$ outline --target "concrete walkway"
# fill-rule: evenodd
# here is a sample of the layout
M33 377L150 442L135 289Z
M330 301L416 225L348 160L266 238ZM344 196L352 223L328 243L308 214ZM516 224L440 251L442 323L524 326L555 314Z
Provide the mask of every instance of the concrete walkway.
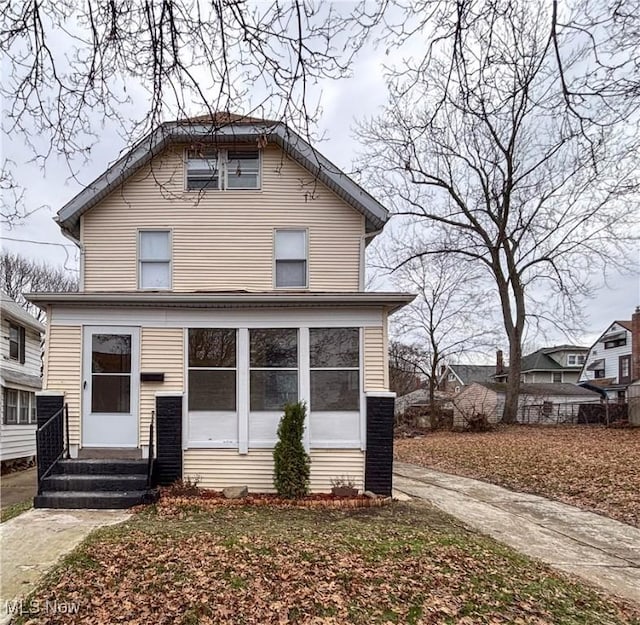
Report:
M396 461L394 465L394 489L411 496L426 500L472 527L527 555L538 559L558 569L576 575L617 595L640 603L640 530L617 521L564 504L533 495L518 493L477 480L456 476Z
M102 526L118 523L132 516L128 512L119 510L66 510L32 509L0 525L0 625L8 622L11 616L7 614L8 602L24 597L33 590L39 580L61 557L71 551L93 530Z
M0 505L3 509L12 505L28 500L32 500L36 493L37 487L37 469L34 467L27 469L9 473L0 477Z

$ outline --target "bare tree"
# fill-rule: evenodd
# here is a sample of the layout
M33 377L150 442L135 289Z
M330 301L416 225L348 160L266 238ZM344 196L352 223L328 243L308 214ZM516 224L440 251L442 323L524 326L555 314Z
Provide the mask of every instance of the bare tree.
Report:
M407 394L422 387L429 374L428 361L428 355L417 345L410 345L397 340L390 340L389 345L389 388L399 397Z
M70 292L78 290L78 280L74 274L61 267L54 267L44 262L39 262L15 253L8 252L3 250L0 256L0 289L40 321L44 320L45 314L41 309L31 304L24 298L23 293L34 292Z
M496 1L465 5L476 9L459 15L454 37L432 41L428 63L411 64L389 75L390 102L383 115L360 127L370 179L406 222L412 222L421 244L408 249L404 264L446 253L461 262L472 261L490 280L496 292L509 345L509 378L503 420L509 422L516 418L523 336L527 319L535 318L561 326L578 318L580 298L592 290L594 273L628 266L638 198L636 135L631 126L636 120L599 125L573 113L566 105L566 94L559 88L554 39L550 36L548 6L542 1ZM563 63L565 75L580 73L581 55Z
M405 340L410 339L422 355L421 362L422 371L428 381L431 422L434 427L437 417L437 406L435 398L439 372L443 364L453 358L472 358L495 346L498 336L495 326L491 293L482 281L482 273L469 262L459 262L452 256L444 254L427 257L420 254L414 254L410 261L401 264L393 273L393 280L400 288L417 294L416 299L394 316L394 331ZM387 266L398 265L393 259L408 252L407 247L391 253L391 257L386 259Z

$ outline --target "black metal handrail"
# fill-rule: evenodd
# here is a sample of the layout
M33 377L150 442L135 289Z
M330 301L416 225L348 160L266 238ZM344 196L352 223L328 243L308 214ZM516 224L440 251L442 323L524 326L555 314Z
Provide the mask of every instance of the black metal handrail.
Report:
M64 456L69 457L69 427L68 406L66 403L57 411L41 426L36 430L36 444L38 475L38 493L41 493L41 488L42 482L51 472L56 463Z
M147 487L151 489L152 483L153 466L154 458L154 426L155 412L153 409L151 412L151 419L149 429L149 437L148 456L147 479Z

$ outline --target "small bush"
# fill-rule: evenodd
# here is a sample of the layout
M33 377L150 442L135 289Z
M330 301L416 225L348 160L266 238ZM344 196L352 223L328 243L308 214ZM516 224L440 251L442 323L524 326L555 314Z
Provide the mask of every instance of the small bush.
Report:
M201 494L201 490L198 485L200 477L196 477L193 479L181 479L177 480L167 487L166 491L166 495L170 497L199 497Z
M306 407L304 401L291 404L287 404L277 430L278 438L273 454L274 460L274 485L278 494L282 497L289 499L294 499L306 496L309 491L310 459L304 448L302 440L306 413Z

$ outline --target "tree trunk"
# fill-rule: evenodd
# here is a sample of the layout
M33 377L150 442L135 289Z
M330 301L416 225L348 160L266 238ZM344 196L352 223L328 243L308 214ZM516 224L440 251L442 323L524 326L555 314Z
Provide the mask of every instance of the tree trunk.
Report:
M518 332L514 332L513 338L510 338L509 355L509 370L504 404L502 418L502 423L515 423L517 419L519 400L522 348L521 350L521 337Z
M435 390L437 379L437 367L432 367L431 375L429 379L429 413L430 425L431 429L435 429L437 427L438 419L438 410L435 403Z

